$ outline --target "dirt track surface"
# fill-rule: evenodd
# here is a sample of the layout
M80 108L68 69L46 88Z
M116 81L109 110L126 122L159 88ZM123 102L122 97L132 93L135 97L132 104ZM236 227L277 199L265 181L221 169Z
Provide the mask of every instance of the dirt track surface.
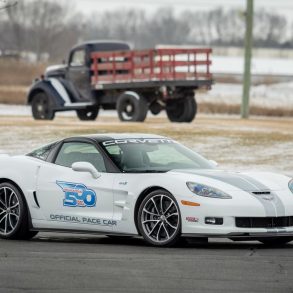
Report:
M43 144L65 137L92 133L123 132L129 132L152 133L171 137L179 141L208 158L217 161L221 168L254 169L281 172L293 176L293 118L252 118L248 120L241 120L235 116L227 116L201 115L191 124L171 124L164 116L148 118L145 123L120 123L113 112L103 112L95 122L81 122L74 115L64 116L59 116L53 121L45 121L37 122L27 115L21 116L0 116L0 153L19 154L25 153Z

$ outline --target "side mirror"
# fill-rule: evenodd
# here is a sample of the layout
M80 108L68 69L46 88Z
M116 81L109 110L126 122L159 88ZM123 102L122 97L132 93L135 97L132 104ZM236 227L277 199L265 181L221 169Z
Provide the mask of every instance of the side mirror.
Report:
M101 175L93 165L87 162L77 162L72 164L72 170L78 172L87 172L91 174L94 179L97 179L102 176Z
M218 165L218 163L217 162L213 160L209 160L209 161L212 165L213 167L217 167Z

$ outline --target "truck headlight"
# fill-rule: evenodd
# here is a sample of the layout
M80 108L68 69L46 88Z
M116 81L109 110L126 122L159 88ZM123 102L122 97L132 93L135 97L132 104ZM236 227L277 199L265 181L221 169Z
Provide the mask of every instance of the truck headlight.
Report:
M208 197L222 199L232 199L232 196L229 195L222 191L212 187L205 185L192 182L186 182L187 186L191 191L197 195L205 197ZM293 189L293 184L292 187Z
M293 193L293 179L291 179L288 184L288 186L291 192Z

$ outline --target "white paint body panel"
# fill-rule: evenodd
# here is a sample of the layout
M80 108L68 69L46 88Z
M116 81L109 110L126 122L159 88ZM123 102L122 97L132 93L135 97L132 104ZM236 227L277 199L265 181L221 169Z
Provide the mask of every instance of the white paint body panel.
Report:
M249 176L264 185L276 195L273 200L268 201L268 208L249 192L219 180L210 178L206 176L188 173L184 171L171 171L167 173L151 174L102 173L98 179L94 179L89 173L76 172L69 168L59 166L26 156L11 157L1 155L0 160L0 179L7 179L13 181L22 190L28 205L32 220L33 229L54 229L59 230L110 233L117 233L138 234L135 223L135 206L138 198L143 191L154 186L168 190L175 197L180 208L182 223L182 234L199 234L220 235L232 233L245 233L251 232L259 233L274 232L280 232L277 228L267 229L259 228L255 229L237 228L235 224L235 217L272 217L293 216L293 195L288 187L289 177L277 174L253 172L241 173L241 175ZM96 207L69 207L63 205L64 193L56 183L58 181L63 181L83 184L97 194ZM185 184L189 181L211 186L231 195L233 199L217 199L198 196L192 193ZM70 221L53 221L49 215L60 215L84 218L96 218L118 224L112 225L99 225L84 223L74 223ZM204 222L205 217L224 217L224 224L220 226L208 225ZM201 205L196 207L181 205L182 200L195 202ZM293 227L289 227L282 230L282 232L293 233ZM196 217L198 222L188 222L187 217ZM227 171L210 170L214 174L222 174ZM39 207L34 198L34 192L36 191Z

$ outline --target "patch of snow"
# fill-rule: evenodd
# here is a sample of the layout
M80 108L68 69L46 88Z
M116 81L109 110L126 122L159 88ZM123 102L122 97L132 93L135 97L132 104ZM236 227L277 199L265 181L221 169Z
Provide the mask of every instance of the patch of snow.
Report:
M274 107L293 108L293 81L288 83L284 83L265 85L251 86L251 104L260 106L269 107ZM241 84L216 84L212 89L206 93L199 93L197 96L199 97L198 102L210 102L230 104L241 104L242 94L242 90L243 88Z

